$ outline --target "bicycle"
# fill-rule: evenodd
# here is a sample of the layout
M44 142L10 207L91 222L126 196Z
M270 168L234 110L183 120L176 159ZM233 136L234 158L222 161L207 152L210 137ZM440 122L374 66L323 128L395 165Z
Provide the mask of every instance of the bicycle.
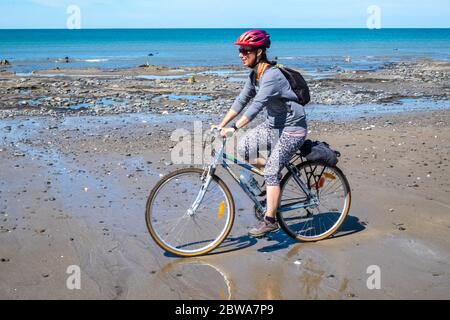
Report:
M146 207L146 224L153 239L161 248L177 256L190 257L203 255L215 249L226 239L232 228L235 215L235 207L233 198L226 184L215 173L219 163L231 176L254 203L255 216L260 220L264 217L265 203L264 195L254 195L247 186L231 169L227 161L231 161L241 167L263 177L263 172L249 163L240 161L233 156L224 152L226 141L225 137L218 151L211 149L212 162L202 169L194 167L176 170L163 177L150 192ZM277 214L277 219L281 227L288 235L297 240L307 242L319 241L329 237L337 231L344 221L350 209L351 197L350 186L343 172L337 166L328 166L324 163L307 161L298 151L286 167L287 171L281 179L281 199ZM211 145L218 135L218 131L211 139Z

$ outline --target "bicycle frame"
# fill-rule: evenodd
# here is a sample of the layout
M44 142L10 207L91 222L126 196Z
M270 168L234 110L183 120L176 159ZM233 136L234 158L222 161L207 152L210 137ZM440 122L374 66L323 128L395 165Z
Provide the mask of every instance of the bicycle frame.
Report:
M241 161L231 155L224 152L226 141L226 139L223 139L222 144L218 152L212 151L212 154L214 158L212 162L209 166L206 181L195 201L193 207L196 209L202 200L211 179L211 177L214 173L219 162L222 166L240 186L242 189L254 203L257 209L262 213L265 209L255 195L250 191L248 187L231 169L227 161L231 161L239 166L260 176L264 176L263 172L249 163ZM278 207L278 211L282 212L289 211L301 208L310 208L318 205L319 201L317 197L305 184L298 176L297 167L290 162L286 167L293 175L294 180L305 194L308 200L304 201L300 201Z

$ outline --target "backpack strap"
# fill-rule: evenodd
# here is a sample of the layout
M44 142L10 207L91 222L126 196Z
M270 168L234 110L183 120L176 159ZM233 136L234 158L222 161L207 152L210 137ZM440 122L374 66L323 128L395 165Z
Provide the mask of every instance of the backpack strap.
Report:
M257 83L261 78L262 76L265 71L270 65L271 64L265 63L263 64L261 66L261 63L258 67L258 68L255 79L256 79Z

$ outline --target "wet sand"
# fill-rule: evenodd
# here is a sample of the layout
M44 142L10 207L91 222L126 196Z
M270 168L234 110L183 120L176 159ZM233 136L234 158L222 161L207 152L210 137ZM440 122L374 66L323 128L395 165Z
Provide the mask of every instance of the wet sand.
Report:
M79 117L55 119L51 118L19 118L2 122L4 142L1 149L0 216L1 260L0 297L8 299L63 299L82 298L107 299L230 298L234 299L375 298L448 298L450 290L449 271L450 258L449 173L448 168L450 111L354 121L349 123L314 123L310 135L329 142L343 154L339 165L348 176L353 192L351 212L339 236L316 243L296 243L280 231L264 239L254 240L245 235L255 222L249 200L231 183L238 213L230 239L222 247L209 256L193 259L181 259L168 256L153 243L145 227L144 216L146 196L161 174L171 171L169 137L172 129L179 126L190 128L190 119L167 123L167 116L151 121L147 116L131 115L106 118ZM69 290L65 287L68 265L80 265L82 290ZM370 290L366 288L367 268L370 264L381 267L381 290ZM376 126L368 130L360 130L368 125ZM5 134L5 125L12 129Z
M144 213L147 194L161 176L177 167L170 162L171 146L170 135L176 127L192 130L194 120L202 120L204 125L217 122L229 106L217 106L218 114L144 111L101 115L62 112L4 117L0 123L0 298L7 299L379 299L448 299L450 295L450 171L448 167L450 152L450 110L405 113L372 117L365 115L345 121L310 121L310 138L327 141L342 153L339 165L348 177L352 190L352 208L341 230L335 237L315 243L296 243L281 231L262 239L249 238L246 233L256 222L250 200L225 175L221 175L229 185L235 198L237 216L229 239L212 254L198 258L181 259L166 254L154 244L145 226ZM81 269L81 290L67 290L67 267L77 264ZM368 290L366 283L369 276L367 267L378 265L381 271L381 289Z

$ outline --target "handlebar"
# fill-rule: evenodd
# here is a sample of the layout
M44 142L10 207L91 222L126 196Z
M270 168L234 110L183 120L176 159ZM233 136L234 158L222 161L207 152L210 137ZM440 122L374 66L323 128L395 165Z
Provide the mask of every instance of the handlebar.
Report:
M215 133L216 137L220 135L220 132L221 130L217 128L215 128L211 130ZM226 139L226 137L223 137L223 139Z

